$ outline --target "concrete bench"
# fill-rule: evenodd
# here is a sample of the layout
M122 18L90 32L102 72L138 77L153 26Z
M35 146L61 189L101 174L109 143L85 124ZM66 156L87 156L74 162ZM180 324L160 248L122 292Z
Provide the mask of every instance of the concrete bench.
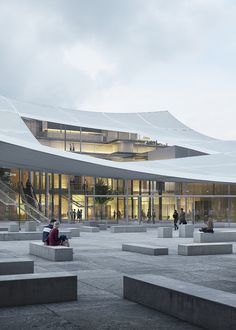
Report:
M204 328L204 329L225 330L235 329L236 321L236 303L235 294L201 286L190 283L177 280L162 276L152 275L140 275L136 276L124 276L123 283L123 294L124 298L178 318Z
M99 224L98 225L99 229L102 230L107 230L107 224L103 223Z
M199 243L215 242L219 242L236 241L236 231L216 230L218 231L214 231L214 233L208 233L200 232L198 231L194 233L194 242Z
M25 221L25 225L24 228L26 232L35 232L37 228L37 225L35 221L27 221L26 223Z
M13 275L5 275L0 277L0 295L3 299L0 299L0 307L18 306L27 305L40 304L53 303L77 300L77 277L78 276L63 272L57 273L43 273L35 274Z
M8 231L8 227L0 227L0 231Z
M182 224L180 225L179 226L179 237L184 238L191 238L193 237L194 229L194 225L192 224Z
M36 256L50 260L55 261L72 261L73 259L73 250L71 247L57 246L48 246L38 242L34 242L29 244L29 253Z
M11 232L19 232L19 223L13 222L14 223L10 223L8 226L8 231Z
M201 244L195 243L191 243L193 244L179 244L178 247L178 254L181 255L189 256L198 255L205 255L224 254L232 254L233 250L233 248L232 244L228 243L199 243Z
M156 246L136 244L122 244L122 250L125 251L133 252L150 255L167 255L168 253L168 248L166 247Z
M20 231L22 232L0 232L0 241L6 241L23 240L41 240L42 238L42 233L40 232L24 232Z
M120 226L111 226L110 231L114 233L122 233L139 232L146 232L147 230L147 228L143 226L127 225L122 225Z
M71 232L71 237L76 237L80 237L80 229L78 228L68 228L68 231ZM66 235L69 239L70 237L69 237Z
M159 227L158 230L158 237L161 238L172 238L173 236L173 231L172 227Z
M34 261L28 259L18 258L8 258L6 259L2 259L0 262L0 275L17 274L21 274L34 273Z
M42 240L42 232L26 232L23 231L19 232L0 232L0 241L6 241L23 240ZM65 235L69 238L71 238L71 231L67 231L59 231L59 235Z
M80 229L81 232L99 232L99 228L98 227L86 226L81 226Z

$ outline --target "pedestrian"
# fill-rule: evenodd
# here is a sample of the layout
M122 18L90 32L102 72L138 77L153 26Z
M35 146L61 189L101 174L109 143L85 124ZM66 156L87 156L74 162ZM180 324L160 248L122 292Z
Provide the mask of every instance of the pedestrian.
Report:
M173 216L174 222L174 230L177 230L178 228L178 222L179 216L177 210L174 210Z
M80 209L78 209L77 212L77 220L79 223L82 215L81 214L81 213Z
M72 216L73 216L73 220L76 220L76 211L77 210L73 209Z
M179 224L187 224L185 212L183 209L184 208L181 208L179 216Z

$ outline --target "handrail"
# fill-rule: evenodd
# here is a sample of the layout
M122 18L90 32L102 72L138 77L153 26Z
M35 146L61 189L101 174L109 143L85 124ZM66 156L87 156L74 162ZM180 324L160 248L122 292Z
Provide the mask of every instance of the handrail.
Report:
M11 202L11 205L13 205L18 208L24 212L31 218L35 221L39 223L44 222L48 222L49 220L45 215L36 208L34 207L29 203L25 200L22 199L24 207L23 207L17 203L14 199L9 196L10 193L15 195L18 193L6 184L1 181L3 180L0 180L0 193L5 197ZM7 205L6 201L5 201L2 199L0 199L1 200L3 204ZM36 216L37 214L38 218Z

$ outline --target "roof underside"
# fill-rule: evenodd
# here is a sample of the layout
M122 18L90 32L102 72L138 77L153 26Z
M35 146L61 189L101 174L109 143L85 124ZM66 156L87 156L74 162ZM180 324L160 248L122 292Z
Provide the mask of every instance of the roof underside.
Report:
M168 111L135 113L104 113L65 109L57 107L39 105L12 100L0 97L0 114L1 118L0 125L0 166L21 168L78 175L85 175L134 179L147 179L173 181L189 181L236 182L236 141L224 141L211 138L201 134L187 127L176 119ZM185 147L210 154L209 155L169 160L146 161L119 163L89 156L62 151L41 145L27 127L21 117L53 122L69 125L141 134L159 142Z

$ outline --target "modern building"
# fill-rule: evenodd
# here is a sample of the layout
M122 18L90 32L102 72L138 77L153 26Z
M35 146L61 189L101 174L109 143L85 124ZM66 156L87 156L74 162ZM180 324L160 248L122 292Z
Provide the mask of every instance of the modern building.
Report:
M184 207L189 220L198 221L209 215L218 221L236 221L236 141L224 141L203 135L182 124L167 111L130 113L112 113L83 111L24 102L0 97L0 219L17 219L55 217L62 220L79 216L82 211L82 220L107 219L114 221L119 219L151 221L171 219L174 209Z

